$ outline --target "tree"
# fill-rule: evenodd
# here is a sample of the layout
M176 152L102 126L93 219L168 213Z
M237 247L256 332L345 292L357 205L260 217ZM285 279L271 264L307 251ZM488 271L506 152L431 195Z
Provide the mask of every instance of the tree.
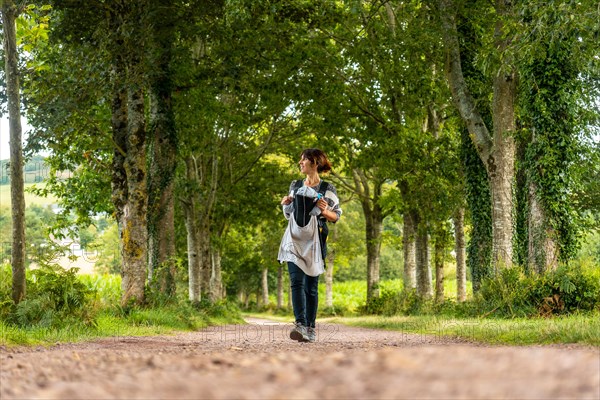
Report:
M557 268L560 263L566 263L576 255L578 245L577 241L580 219L576 212L571 192L576 187L575 174L581 146L581 133L586 131L588 107L594 108L593 101L589 104L595 86L589 78L595 74L594 65L590 61L598 51L596 34L587 19L588 11L596 7L589 2L573 3L559 3L554 7L546 7L536 3L522 10L523 25L529 34L520 38L523 56L520 63L520 115L523 128L519 137L523 149L522 154L524 203L527 237L520 243L526 255L522 261L527 264L530 271L539 273Z
M455 240L456 266L457 288L457 301L462 302L466 300L466 285L467 281L466 266L466 250L464 226L464 209L460 206L453 217L454 232Z
M139 23L143 19L142 4L120 3L108 9L106 15L108 26L114 34L109 34L112 76L112 102L111 106L113 139L115 146L113 161L113 201L120 230L123 265L122 272L122 304L140 304L144 302L147 273L148 226L147 211L148 204L146 150L146 123L144 109L145 100L144 93L145 85L143 65L144 60L145 34Z
M221 271L218 263L213 263L222 234L236 216L248 220L248 212L255 216L257 212L242 202L232 201L248 194L252 198L257 192L272 191L274 182L279 183L280 177L268 176L269 170L261 171L261 161L283 137L291 137L294 129L294 113L290 110L296 90L297 65L304 61L300 55L304 43L301 34L310 23L311 7L299 4L248 1L225 4L219 17L207 22L198 23L194 42L189 44L193 55L180 64L179 68L184 71L177 82L179 92L176 98L178 114L177 125L183 139L181 144L187 179L182 186L182 200L186 213L186 223L189 227L188 236L189 272L194 286L190 293L195 298L199 298L201 290L206 291L211 299L218 299ZM267 187L257 187L256 182L266 183Z
M454 104L467 126L478 153L486 168L490 182L492 201L492 261L495 269L511 266L513 261L513 182L515 170L515 148L514 135L516 128L515 101L516 95L516 73L511 54L507 49L512 37L507 27L513 11L510 1L500 0L495 1L493 26L495 30L494 45L497 53L490 53L499 61L493 68L493 94L492 105L493 131L488 128L472 96L462 70L458 31L456 26L457 8L454 0L439 0L439 9L443 32L443 37L448 59L448 83L452 91Z
M16 28L16 20L21 10L17 6L13 0L2 0L3 43L5 64L5 73L8 105L10 140L10 171L11 193L12 233L11 263L12 269L12 297L14 302L18 303L25 298L26 292L25 261L25 207L24 188L22 138L20 88L20 83L18 67L18 55Z
M167 295L173 295L175 288L175 242L173 238L175 234L174 216L175 212L175 176L178 141L173 104L173 54L176 37L176 19L178 12L173 1L167 2L152 0L149 4L149 19L151 28L151 48L149 52L149 63L155 67L149 69L150 109L148 155L149 159L148 180L148 279L150 283L154 282L159 291Z
M492 199L492 261L494 269L511 265L513 261L529 264L531 270L541 271L556 267L559 261L566 262L575 254L577 217L569 199L573 189L571 169L577 153L577 129L585 129L586 110L594 101L590 101L590 90L580 89L582 81L589 82L597 48L593 24L589 19L596 7L592 2L557 2L550 5L546 2L514 2L498 0L491 9L486 2L470 1L457 8L458 2L439 1L444 42L448 58L448 79L456 107L469 131L470 137L487 171ZM494 93L488 93L477 86L477 73L480 83L489 83ZM520 145L519 169L515 169L516 143ZM476 9L479 18L466 17ZM473 25L477 29L464 29L465 25ZM518 132L516 128L517 120L523 128ZM513 196L516 181L518 197ZM513 242L518 246L513 253ZM488 108L492 118L487 118Z
M71 204L86 218L103 203L110 197L112 202L111 210L119 223L123 264L123 303L142 303L144 299L147 265L146 126L144 107L145 100L144 91L146 83L144 46L146 34L144 30L147 7L145 3L127 4L116 2L110 5L93 1L83 5L77 2L56 2L53 15L55 19L52 25L51 46L38 56L58 69L40 68L35 82L31 85L29 95L36 107L32 110L34 124L38 125L37 142L48 144L58 151L54 154L55 164L87 178L91 185L82 191L81 183L72 186L75 190L63 190ZM84 90L56 90L48 88L50 81L62 75L63 79L56 79ZM67 188L66 183L57 183L54 188ZM106 193L107 182L111 182L111 194ZM88 136L79 134L86 130L92 134ZM99 191L90 191L89 187L99 187ZM55 140L61 135L65 141ZM87 70L90 74L78 74ZM74 60L71 55L81 57Z

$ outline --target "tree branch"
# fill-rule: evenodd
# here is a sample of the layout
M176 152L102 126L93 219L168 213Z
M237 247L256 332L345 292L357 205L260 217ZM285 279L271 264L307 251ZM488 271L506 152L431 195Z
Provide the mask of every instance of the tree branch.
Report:
M447 67L448 81L453 97L453 101L466 125L480 157L486 165L489 157L492 151L493 141L489 131L475 105L474 100L471 95L464 77L460 57L460 51L458 39L458 31L456 25L456 17L454 4L453 0L439 0L439 8L447 57Z

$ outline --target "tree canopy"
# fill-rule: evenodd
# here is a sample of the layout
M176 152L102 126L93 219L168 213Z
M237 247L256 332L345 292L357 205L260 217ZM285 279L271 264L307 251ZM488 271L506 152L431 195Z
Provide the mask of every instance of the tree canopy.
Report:
M276 264L277 246L284 227L278 203L298 174L295 165L303 147L324 148L335 166L328 179L335 184L351 214L360 210L362 227L341 225L334 245L338 262L344 264L356 248L363 249L369 300L380 296L381 244L392 234L404 251L396 269L404 272L405 285L424 298L433 295L432 266L441 270L450 235L463 235L456 219L466 208L467 262L475 289L482 279L516 263L536 272L551 270L574 259L582 232L598 221L598 128L599 58L597 4L589 0L576 2L441 0L436 2L359 0L315 2L301 0L95 1L30 1L17 21L23 98L21 109L32 126L26 152L48 151L52 172L41 192L58 196L63 210L54 231L89 225L97 214L111 215L118 225L124 303L143 302L147 287L171 294L177 276L186 276L191 301L200 301L205 294L212 302L232 293L252 290L250 276ZM357 230L364 235L355 246Z

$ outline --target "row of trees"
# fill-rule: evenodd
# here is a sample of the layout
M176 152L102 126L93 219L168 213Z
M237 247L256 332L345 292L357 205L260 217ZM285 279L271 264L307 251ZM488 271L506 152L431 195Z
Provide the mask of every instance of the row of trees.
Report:
M66 181L53 173L45 189L61 197L66 215L76 215L76 224L87 224L92 213L110 212L118 222L122 254L123 302L143 302L146 284L166 293L173 292L177 255L186 254L190 300L199 301L203 292L213 300L224 297L224 274L231 281L246 279L239 261L255 258L262 269L275 262L276 250L283 227L277 204L295 174L293 166L302 147L317 146L325 149L337 166L331 178L346 201L359 202L365 219L368 300L379 296L380 256L384 219L392 218L402 225L405 285L424 297L433 296L432 263L436 271L436 296L441 299L444 260L453 238L457 256L458 299L466 298L466 262L476 289L481 279L517 262L535 273L551 269L573 258L585 213L599 210L589 199L593 144L587 142L597 121L598 64L599 60L597 6L588 0L575 2L444 0L435 2L382 0L326 2L284 1L92 1L23 2L22 73L26 115L35 129L30 135L29 150L50 149L53 170L74 172ZM230 240L260 233L263 240L259 248L236 250ZM5 44L6 86L12 88L10 65L17 51ZM12 250L15 288L24 281L16 251ZM4 19L19 12L13 1L3 1ZM4 21L4 44L12 41L8 23ZM465 222L471 230L465 257ZM20 162L17 157L10 164L17 176ZM347 249L331 253L330 264ZM18 98L9 98L8 105L19 104ZM62 228L73 222L65 216Z

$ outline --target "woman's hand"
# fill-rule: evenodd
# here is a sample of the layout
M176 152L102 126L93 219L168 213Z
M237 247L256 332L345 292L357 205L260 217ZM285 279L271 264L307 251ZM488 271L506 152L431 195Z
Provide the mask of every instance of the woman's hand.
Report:
M289 196L284 196L281 201L281 205L288 205L293 202L293 197L288 195Z
M317 206L322 212L327 210L328 205L327 201L323 198L322 198L318 200L317 205Z
M319 200L318 199L317 206L321 211L321 215L328 221L333 222L337 221L338 217L338 215L334 212L329 209L329 206L327 201L323 198Z

